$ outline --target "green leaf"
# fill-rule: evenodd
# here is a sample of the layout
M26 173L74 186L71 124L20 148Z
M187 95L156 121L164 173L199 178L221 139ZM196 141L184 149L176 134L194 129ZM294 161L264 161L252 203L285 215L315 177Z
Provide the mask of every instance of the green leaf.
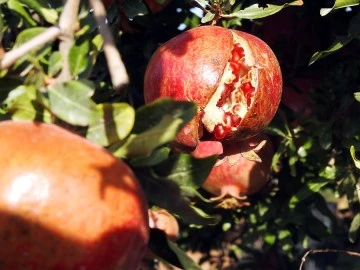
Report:
M57 22L58 18L58 14L55 9L51 8L48 7L48 2L45 0L39 0L35 1L31 0L19 0L19 2L20 2L26 6L27 6L35 11L44 18L47 22L51 24L55 24Z
M351 36L339 36L341 37L337 37L331 46L325 50L314 53L311 58L309 62L309 65L313 64L314 62L331 54L342 48L349 43L355 38Z
M164 115L160 123L149 130L137 135L133 134L129 137L127 141L120 148L116 150L113 145L111 148L115 156L120 157L128 157L126 158L141 156L150 156L153 151L160 146L161 146L174 140L177 135L180 128L183 124L183 120L174 117L170 115Z
M79 81L69 81L62 83L53 85L47 88L48 89L50 104L50 108L53 113L62 120L68 122L69 124L83 126L88 126L99 118L99 113L97 109L96 104L92 101L91 97L95 91L87 85Z
M31 16L25 8L16 0L9 0L8 2L7 0L7 5L10 10L15 13L20 17L29 25L33 27L36 26L37 23L36 22Z
M140 16L148 14L148 10L146 6L143 2L142 0L122 0L122 7L125 14L128 18L132 19L136 16Z
M133 167L140 167L153 166L158 164L164 161L168 158L171 151L172 150L168 147L160 147L162 148L155 149L150 156L144 157L136 157L128 160Z
M105 103L103 104L98 104L97 107L100 116L97 121L92 122L89 127L87 131L86 137L91 141L98 144L103 146L107 146L118 141L122 140L128 136L133 127L135 119L135 110L129 104L125 103Z
M216 224L219 220L219 216L210 216L204 213L200 213L191 206L189 201L182 197L180 188L175 182L167 180L156 178L154 176L149 168L138 168L134 171L143 188L148 199L151 203L157 206L177 215L181 218L183 222L187 224L204 225L212 225Z
M207 23L213 20L215 16L215 14L210 12L206 13L206 15L201 19L201 23Z
M350 226L349 233L348 238L349 236L349 240L351 243L355 243L357 240L359 235L360 225L360 213L357 213L353 219Z
M11 91L8 96L4 103L6 107L6 111L10 114L13 120L38 120L46 122L50 122L51 117L49 112L44 108L48 105L46 100L39 91L37 91L35 87L31 86L26 86L22 85Z
M359 5L359 0L336 0L334 4L331 8L321 8L320 10L320 14L321 16L325 16L331 12L332 12L337 9L353 6Z
M173 155L168 159L154 167L153 169L157 177L171 180L177 183L181 188L192 189L198 189L203 183L206 179L212 168L215 164L218 156L212 156L205 158L199 159L195 158L191 155L182 153L182 154Z
M182 269L197 270L202 270L176 243L174 243L167 238L165 233L161 230L155 229L150 229L150 238L148 246L152 253L159 257L159 259L165 264L170 264L177 267Z
M59 73L62 67L62 56L61 52L57 51L56 51L52 53L49 59L48 68L48 75L49 77L53 77Z
M89 62L89 58L90 44L88 40L83 41L80 45L74 44L71 48L69 52L69 60L71 75L76 76L85 71L87 67Z
M327 180L321 179L320 180L316 180L307 182L304 187L299 190L296 194L292 196L289 202L289 207L290 209L294 209L298 203L304 200L315 193L320 191L320 189L329 183Z
M359 170L360 168L360 160L356 158L358 157L355 156L355 148L356 147L352 146L350 148L350 153L355 165Z
M225 17L237 17L243 19L257 19L266 17L274 14L289 6L300 6L304 5L302 0L297 0L299 1L295 1L281 5L265 4L268 6L265 8L261 7L259 4L255 4L248 7L244 9L224 16Z
M354 92L354 96L357 101L360 102L360 92L356 92L355 94Z
M162 98L141 107L136 111L136 121L133 132L137 134L152 128L158 125L162 121L164 115L169 115L174 118L178 118L183 120L182 126L191 120L195 115L197 109L195 104L191 102L185 101L176 101L172 99L168 98Z
M44 32L44 31L48 29L45 27L31 27L33 28L29 28L22 31L17 35L16 40L14 46L14 48L16 48L22 45L30 40L35 37Z

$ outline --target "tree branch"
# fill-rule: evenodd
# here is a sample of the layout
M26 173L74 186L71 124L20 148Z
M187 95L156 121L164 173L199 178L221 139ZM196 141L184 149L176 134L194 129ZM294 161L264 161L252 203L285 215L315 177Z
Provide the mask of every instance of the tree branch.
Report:
M104 47L103 47L112 83L114 89L121 89L129 83L129 78L124 64L121 58L121 56L115 45L112 35L106 22L106 11L104 6L101 1L97 0L89 0L90 4L94 11L95 18L98 25L98 29L104 40Z
M59 50L62 54L63 63L61 72L57 78L56 82L61 82L66 81L71 79L71 75L69 62L68 55L69 57L69 52L73 44L74 40L74 34L75 30L79 27L78 22L78 16L79 10L80 0L66 0L63 11L60 17L59 22L59 26L61 30L61 41L59 45Z
M323 253L342 253L351 256L355 256L360 257L360 253L349 251L344 250L330 249L322 249L324 250L318 249L314 249L316 250L310 250L306 252L302 258L302 261L300 265L299 270L302 270L304 264L306 260L306 256L307 258L310 254Z
M17 48L15 48L5 54L1 60L0 58L0 70L2 69L6 69L10 67L20 58L24 56L34 49L37 49L47 43L53 41L59 37L61 33L61 32L60 28L56 26L52 26L42 33L33 38L27 42L23 44Z

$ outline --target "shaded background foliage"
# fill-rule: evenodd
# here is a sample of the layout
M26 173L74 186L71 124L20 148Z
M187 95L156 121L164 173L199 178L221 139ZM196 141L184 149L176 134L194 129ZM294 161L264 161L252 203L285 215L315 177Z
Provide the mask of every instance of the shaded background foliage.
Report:
M115 114L107 121L128 132L111 140L100 139L96 141L128 161L134 169L152 204L169 209L180 220L181 234L176 247L154 231L150 247L166 260L189 269L195 269L178 247L201 259L197 262L205 269L211 265L212 269L298 269L302 257L308 249L333 249L349 251L360 251L359 240L360 215L359 194L359 170L349 152L351 145L360 150L360 105L354 95L360 87L359 7L355 0L353 6L340 8L324 16L320 16L320 10L334 6L334 1L306 1L300 6L290 6L273 15L260 19L222 18L219 25L252 33L267 42L278 58L283 72L284 92L278 113L266 131L271 137L277 151L273 160L273 171L269 183L261 192L250 197L250 206L229 210L216 207L215 203L208 201L209 195L199 187L215 161L214 157L199 161L184 154L172 155L168 147L169 141L151 141L146 153L140 151L138 145L142 139L164 132L174 132L192 117L195 109L191 104L158 103L150 107L144 107L142 88L145 68L152 54L160 45L181 32L199 25L204 16L194 1L173 0L158 13L150 13L141 1L124 1L124 9L119 17L119 6L116 0L107 7L107 20L130 77L130 83L122 92L113 90L105 58L101 48L102 42L87 3L83 1L80 16L80 26L70 57L74 82L53 88L47 86L47 80L56 77L61 67L57 41L21 59L9 71L1 71L0 88L1 118L29 119L54 122L68 127L89 138L91 129L102 127L100 112L106 110L98 104L106 104ZM48 14L42 14L27 1L0 1L1 50L7 51L40 32L54 23L53 16L61 11L63 2L54 0L43 1L51 7ZM356 269L360 259L341 253L323 253L307 258L306 269ZM88 99L82 100L75 93L71 98L89 110L83 122L71 122L64 111L64 105L54 95L64 95L65 90L78 89ZM265 7L272 1L246 1L223 1L235 4L226 11L230 14L255 4ZM173 175L182 170L185 176L180 180ZM164 108L171 119L163 119ZM161 251L165 246L170 247L167 254ZM339 51L333 45L341 40ZM76 106L67 110L76 114ZM18 7L19 2L29 16ZM133 117L134 121L123 121ZM177 125L175 119L182 120Z

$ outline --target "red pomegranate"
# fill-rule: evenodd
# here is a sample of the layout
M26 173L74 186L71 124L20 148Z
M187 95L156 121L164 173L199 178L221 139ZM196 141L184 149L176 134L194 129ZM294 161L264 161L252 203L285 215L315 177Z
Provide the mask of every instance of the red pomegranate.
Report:
M134 175L128 166L105 150L93 144L81 137L54 125L41 123L4 121L0 123L0 240L0 269L7 269L116 269L137 269L145 253L149 234L147 206L143 193Z
M179 133L177 140L181 145L195 147L201 138L213 139L221 141L233 141L247 139L259 133L273 118L279 105L282 89L282 78L279 64L272 50L260 39L250 34L215 26L202 26L184 32L165 43L154 53L147 66L144 83L144 94L145 102L148 103L162 97L170 97L176 100L186 100L195 102L198 106L198 114Z
M226 144L222 144L218 141L203 141L198 144L192 155L197 158L203 158L215 154L219 155L219 158L202 187L209 192L218 197L213 199L220 199L228 196L240 199L244 196L251 195L259 191L265 185L268 180L271 169L271 164L274 153L273 147L270 139L264 134L260 134L247 140ZM255 158L260 158L262 161L256 161Z
M163 209L150 209L148 210L149 218L149 227L151 228L155 228L164 231L167 236L170 240L175 241L178 239L179 235L179 225L175 217L167 211Z

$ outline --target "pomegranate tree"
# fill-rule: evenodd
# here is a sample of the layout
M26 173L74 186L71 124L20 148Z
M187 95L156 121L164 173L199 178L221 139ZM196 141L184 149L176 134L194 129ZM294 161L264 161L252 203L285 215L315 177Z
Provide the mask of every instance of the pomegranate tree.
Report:
M182 145L195 148L200 139L206 139L222 141L234 141L247 139L259 133L273 118L279 105L282 89L282 78L279 64L272 50L260 39L250 34L215 26L202 26L184 32L165 43L154 53L147 66L144 82L144 98L147 103L162 97L169 97L179 100L186 100L194 102L199 106L197 114L180 132L176 140Z
M198 144L192 155L197 158L203 158L212 155L219 155L219 158L203 185L204 189L215 196L219 199L228 196L243 200L244 196L251 195L259 191L265 185L268 180L271 169L271 164L274 153L273 147L270 139L264 134L260 134L249 139L228 144L223 144L218 141L203 141Z
M142 191L133 173L127 165L103 149L81 137L54 125L41 123L4 121L0 123L0 168L1 172L0 185L0 269L136 269L144 256L149 235L147 205Z

